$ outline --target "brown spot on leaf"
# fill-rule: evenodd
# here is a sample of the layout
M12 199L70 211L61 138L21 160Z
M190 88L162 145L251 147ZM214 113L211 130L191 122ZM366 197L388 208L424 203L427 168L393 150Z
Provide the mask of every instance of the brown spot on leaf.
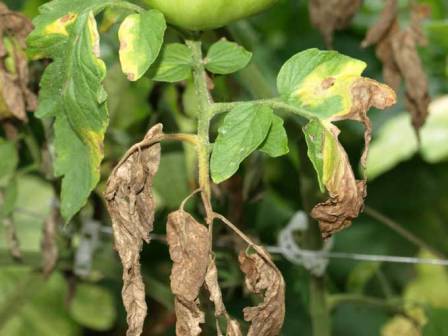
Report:
M347 155L344 149L338 140L339 130L336 126L331 124L327 127L335 139L339 157L337 165L334 169L333 175L325 185L329 194L329 199L324 202L317 204L312 210L311 215L314 219L318 220L323 238L328 238L336 232L341 230L351 225L351 221L356 218L363 209L366 192L366 183L365 179L360 181L356 180ZM362 168L365 168L367 159L368 149L371 139L371 124L366 112L372 107L384 109L389 107L396 103L396 94L390 87L370 79L362 77L353 83L351 90L352 100L352 107L349 114L333 120L347 119L361 121L365 128L364 133L365 147L360 160Z
M61 24L62 23L65 23L71 21L76 15L73 13L69 13L65 15L60 19Z
M322 33L327 48L331 48L333 41L333 33L337 30L341 30L348 26L352 18L358 10L363 0L309 0L309 10L312 24Z
M123 280L122 297L127 313L128 330L126 336L136 336L141 334L147 311L145 299L145 289L140 269L140 253L144 241L149 242L149 234L153 228L155 205L152 193L152 180L158 169L160 161L160 144L157 143L151 146L132 153L114 170L107 183L107 188L105 194L108 210L111 216L114 236L114 243L120 257L123 267ZM145 140L149 140L162 134L162 124L157 124L150 129L145 136Z
M173 261L173 265L170 278L172 291L175 296L175 308L177 320L176 325L176 335L194 336L202 334L200 324L205 322L204 314L199 307L199 292L205 281L206 274L209 261L210 241L209 242L208 230L205 226L200 224L189 214L182 210L179 210L172 213L168 216L167 231L167 241L169 245L169 250L170 256Z
M325 79L324 79L321 84L322 89L327 89L331 87L335 84L336 79L334 77L330 77Z
M240 253L239 260L241 269L245 275L245 283L250 292L257 294L263 297L263 301L257 306L244 308L244 319L251 323L247 336L275 336L279 335L283 324L285 312L284 298L284 281L280 272L273 263L268 253L264 251L263 255L255 254Z

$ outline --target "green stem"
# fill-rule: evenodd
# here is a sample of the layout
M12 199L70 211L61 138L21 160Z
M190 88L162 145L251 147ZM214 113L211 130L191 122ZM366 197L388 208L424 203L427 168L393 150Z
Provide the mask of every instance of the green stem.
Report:
M203 61L202 48L201 42L197 40L187 40L186 42L187 46L191 49L193 57L193 77L196 95L198 99L198 125L197 132L198 142L197 146L199 178L199 185L201 189L202 198L206 209L207 217L207 223L211 224L213 217L211 202L211 193L209 167L210 152L210 143L209 134L210 122L213 116L213 102L207 86L207 76Z
M331 318L329 312L325 284L325 280L323 276L316 276L310 272L310 313L312 321L313 333L314 336L331 336ZM305 211L309 214L315 204L319 202L321 195L315 179L314 170L307 156L307 146L303 135L299 139L300 169L299 171L300 177L301 194ZM321 249L323 243L318 223L308 215L309 226L307 230L304 234L302 244L305 249L313 250L317 250Z
M272 98L268 99L262 99L243 102L214 103L211 107L212 112L213 116L222 113L226 112L236 107L249 103L255 105L266 106L270 107L274 109L286 111L300 116L307 119L312 119L310 118L316 117L308 111L302 108L294 106L290 104L286 103L279 98Z

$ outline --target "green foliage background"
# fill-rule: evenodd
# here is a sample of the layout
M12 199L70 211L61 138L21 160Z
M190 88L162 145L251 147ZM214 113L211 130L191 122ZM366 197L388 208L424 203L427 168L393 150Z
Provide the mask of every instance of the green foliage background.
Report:
M0 227L0 334L10 336L123 335L126 325L120 296L121 284L121 267L113 249L108 216L100 196L113 165L132 144L141 139L150 124L163 121L167 132L195 130L193 86L189 81L181 87L170 84L154 84L147 76L132 84L122 75L118 62L117 27L113 27L102 36L101 54L109 70L104 85L109 95L111 125L107 132L101 182L85 209L58 232L58 243L61 253L56 272L45 282L33 270L40 265L41 224L50 210L55 191L52 184L34 168L35 148L44 142L42 123L32 115L20 141L19 164L15 188L17 195L13 213L24 258L23 264L16 264L10 257ZM398 104L385 112L370 111L375 137L368 169L370 177L367 205L390 217L444 255L448 256L448 103L442 104L440 112L425 127L422 152L416 148L403 101L399 99ZM331 260L325 280L331 306L333 336L406 335L407 320L421 325L424 336L448 336L448 272L443 267L359 262L344 260ZM275 76L286 59L301 50L314 47L325 49L320 34L310 26L306 0L281 0L279 4L261 15L205 35L208 45L222 36L233 38L254 52L254 60L246 69L229 77L216 76L214 95L220 100L240 100L254 97L270 97L275 89ZM299 172L302 164L294 134L299 132L297 125L288 123L290 154L273 160L257 151L242 166L237 175L221 187L216 205L238 225L267 245L275 245L277 235L296 211L302 209ZM142 253L142 269L147 287L149 310L145 335L173 335L174 319L168 281L170 263L167 248L163 241L155 239ZM163 146L164 154L155 182L158 210L155 226L156 237L163 236L165 216L189 193L195 177L193 152L176 143ZM409 256L430 255L373 218L362 214L350 228L336 235L334 251ZM432 98L448 95L448 3L443 0L425 0L432 7L432 17L424 24L430 43L420 50L429 79ZM307 271L277 255L275 259L286 279L286 316L283 335L311 335ZM364 50L359 47L367 28L373 23L382 7L381 0L366 0L349 29L336 33L334 48L343 53L368 63L367 76L381 81L381 65L371 48ZM241 308L251 301L242 288L242 279L233 250L221 247L217 257L224 297L231 313L241 319ZM352 122L338 124L342 129L341 141L351 157L358 157L362 147L362 129ZM3 1L12 9L21 11L30 18L36 16L40 0ZM10 149L0 143L0 160L10 163ZM42 70L42 63L32 63L32 71L38 75ZM0 173L9 171L8 165L0 161ZM168 33L167 40L178 43L174 34ZM399 4L405 11L409 1L403 0ZM226 237L227 231L219 226L216 230Z

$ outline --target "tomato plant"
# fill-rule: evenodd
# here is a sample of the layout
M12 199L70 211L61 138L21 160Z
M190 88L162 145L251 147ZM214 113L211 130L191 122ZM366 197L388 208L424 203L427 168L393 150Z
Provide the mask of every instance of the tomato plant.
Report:
M341 325L331 328L332 312L349 301L364 302L363 292L371 279L376 278L374 296L364 301L390 309L382 334L389 336L402 330L421 331L425 325L426 314L407 302L396 303L379 263L357 264L344 284L334 280L330 289L325 282L334 235L344 234L362 212L394 228L395 223L364 204L367 196L367 177L375 177L418 151L428 163L444 159L448 151L434 149L434 133L444 140L446 99L431 101L431 85L424 67L425 58L440 57L440 49L421 56L419 49L426 26L432 39L442 38L446 23L422 25L429 14L427 6L389 0L375 10L358 0L308 1L310 23L322 33L322 41L303 34L295 44L286 43L298 36L288 21L272 20L280 28L258 26L259 31L269 34L265 40L255 38L250 26L226 26L281 5L285 16L296 19L290 8L303 10L303 6L275 0L141 0L38 0L43 3L31 24L27 17L0 4L0 155L7 159L0 163L0 213L10 254L16 259L24 259L14 223L16 209L44 210L46 219L30 244L33 251L42 250L43 261L36 273L31 266L0 273L0 290L4 275L6 287L24 277L3 309L23 293L32 297L13 323L0 321L0 330L14 336L30 333L26 326L36 328L35 334L80 336L82 328L108 333L119 319L109 287L117 287L115 265L121 263L119 274L128 336L165 332L172 325L177 335L209 334L280 336L285 319L299 312L288 311L289 291L301 294L314 336L328 336ZM355 16L355 42L371 51L341 52L316 48L334 44L335 31L350 27ZM420 278L406 287L404 297L411 302L427 303L428 281L424 268L415 270ZM370 109L386 110L397 103L410 113L389 119L378 135L373 132ZM54 332L46 325L33 325L32 316L43 314L48 303L56 308ZM363 60L375 54L382 63L383 79ZM435 254L440 252L407 232L395 229L412 242ZM260 241L268 241L262 232L278 235L278 246L265 247ZM302 267L287 268L270 253L278 253ZM436 285L443 287L446 279L443 271L433 270ZM226 294L236 292L245 295L229 304ZM302 284L289 286L290 278L305 278ZM242 212L251 213L255 207L258 215L250 220ZM271 51L283 43L288 45L287 51ZM353 241L363 228L355 223ZM101 242L106 234L113 235L113 242ZM365 40L358 42L360 30L366 30ZM336 293L347 287L348 296ZM163 265L156 264L156 258L164 258ZM23 11L32 13L35 3ZM372 155L367 157L373 136ZM65 304L59 299L68 292ZM447 61L438 59L440 69Z

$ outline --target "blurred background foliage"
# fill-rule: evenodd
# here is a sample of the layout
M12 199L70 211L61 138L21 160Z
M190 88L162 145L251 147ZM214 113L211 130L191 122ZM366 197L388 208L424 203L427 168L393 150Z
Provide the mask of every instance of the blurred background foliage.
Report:
M187 81L181 85L154 84L148 77L132 84L121 74L117 57L117 27L109 18L114 14L106 12L99 20L102 33L102 57L109 67L105 85L109 94L110 126L106 139L102 181L86 207L70 224L59 226L57 236L59 255L56 270L45 280L36 272L41 262L42 225L57 202L58 183L39 169L47 160L38 148L44 148L48 127L29 114L30 122L20 129L20 135L15 146L0 138L0 186L6 190L1 215L12 219L16 227L22 257L19 263L8 252L7 226L0 227L0 334L10 336L124 335L125 315L121 303L121 266L113 249L110 224L101 195L110 170L127 148L140 139L151 124L163 121L166 132L177 131L190 132L195 130L195 104L192 83ZM336 235L333 250L337 251L406 256L447 257L448 252L448 4L445 0L421 0L432 7L431 18L424 22L429 44L420 51L429 80L432 99L431 115L422 132L422 145L418 147L402 97L389 111L370 111L374 132L368 168L369 179L367 206L382 215L374 216L371 211L355 220L352 227ZM332 259L324 277L331 312L333 336L413 336L448 336L448 270L440 266L391 264ZM254 52L254 60L248 68L233 76L213 78L215 85L213 93L218 102L270 96L275 93L275 76L283 62L298 51L312 47L325 48L319 32L310 25L307 0L280 0L278 4L261 15L204 35L205 41L211 43L222 36L236 40ZM288 122L291 153L279 159L270 159L262 153L252 155L233 178L215 189L216 206L240 227L266 245L275 245L280 231L297 211L304 208L299 192L301 161L297 144L300 128L293 122ZM195 186L195 153L179 144L163 145L164 156L154 184L158 206L153 243L145 247L142 256L142 267L150 308L144 335L173 335L175 321L168 281L171 264L163 237L165 217ZM275 260L286 279L286 317L282 335L311 335L309 300L309 275L305 269L276 255ZM366 0L349 28L336 34L334 49L368 63L366 75L381 81L381 66L372 48L362 49L360 43L382 8L383 0ZM235 238L219 226L217 259L225 301L233 315L242 320L241 310L252 298L246 295L234 250L226 246ZM362 148L362 129L352 122L343 122L341 140L351 158L358 158ZM33 19L44 0L10 0L3 3ZM384 224L384 215L431 247L432 254ZM32 63L31 67L35 89L44 64ZM409 9L410 1L402 0L399 5L404 14ZM176 34L169 30L167 40L176 41ZM190 202L191 211L198 211L196 203Z

